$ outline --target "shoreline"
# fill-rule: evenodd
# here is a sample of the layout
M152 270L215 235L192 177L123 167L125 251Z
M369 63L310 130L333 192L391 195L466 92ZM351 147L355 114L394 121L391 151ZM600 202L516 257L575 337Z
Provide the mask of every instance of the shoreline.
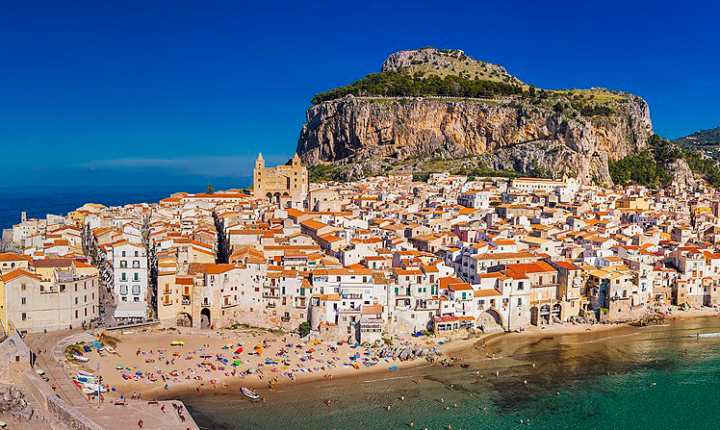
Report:
M225 374L212 379L178 381L166 388L162 383L154 383L118 380L117 376L105 379L116 392L108 393L108 397L129 397L134 393L141 393L144 399L171 400L181 398L185 399L208 394L240 394L239 389L243 386L257 391L260 395L269 390L269 381L274 379L273 388L287 389L325 381L380 374L389 374L423 366L432 367L439 364L428 362L424 357L405 361L385 358L373 365L354 369L346 364L318 371L298 372L293 379L281 378L278 370L274 369L269 373L260 372L242 377ZM612 324L574 324L564 323L542 328L532 327L521 332L496 332L470 335L463 337L458 336L446 342L440 338L397 338L402 345L406 342L415 346L436 346L443 354L439 360L450 358L457 354L473 349L485 349L489 360L493 350L511 347L512 351L505 358L512 358L515 351L531 341L554 336L603 332L630 327L630 323ZM274 342L298 341L296 334L280 335L259 330L238 331L189 331L184 328L181 334L170 330L144 332L127 335L133 342L120 342L117 347L118 351L136 347L140 348L144 345L158 345L170 338L182 339L190 345L218 345L231 339L243 339L243 343L261 342L257 337L274 337ZM716 308L674 311L667 321L668 326L680 319L716 317L720 315ZM360 354L345 344L332 357L337 360L344 354L349 357L351 351ZM161 363L153 369L168 371L168 367ZM317 343L318 350L331 342ZM95 365L81 366L92 371ZM132 363L129 368L139 367L139 363ZM147 356L136 355L131 361ZM114 359L122 361L123 355ZM103 377L107 376L108 369L103 373ZM361 351L366 348L356 348Z

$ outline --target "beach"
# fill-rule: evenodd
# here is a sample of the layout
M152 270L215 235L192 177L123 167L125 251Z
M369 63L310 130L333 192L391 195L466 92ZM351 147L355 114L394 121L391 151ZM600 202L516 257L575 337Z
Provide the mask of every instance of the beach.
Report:
M129 397L139 394L146 398L169 398L189 392L201 395L207 392L237 392L240 386L268 390L282 385L332 379L353 375L396 370L415 366L429 362L424 358L405 360L378 357L376 353L379 349L350 345L346 343L311 341L302 343L297 334L274 332L258 329L236 330L205 330L181 328L177 330L135 330L125 333L116 331L108 334L105 340L99 332L98 339L116 346L110 348L115 354L105 350L101 353L93 349L84 356L90 360L86 363L73 363L74 371L81 370L97 373L99 363L103 380L110 388L107 397ZM464 337L421 338L401 337L393 339L393 347L436 348L445 356L469 347L480 340L483 336L469 336L465 333Z
M481 343L453 352L470 367L448 367L426 363L392 372L350 374L332 381L318 380L296 385L288 384L273 391L265 391L266 403L254 403L234 393L211 392L198 396L190 391L181 397L199 424L206 428L237 430L287 428L339 429L406 428L413 422L416 428L492 429L503 428L530 428L559 429L578 428L679 429L712 427L714 408L720 407L720 401L715 394L720 386L715 374L720 361L720 320L713 312L686 312L667 324L638 327L627 325L597 326L586 332L586 327L576 326L488 336L485 349ZM692 409L706 412L688 417L686 412ZM636 416L638 405L645 411L642 418Z
M154 398L169 399L189 394L202 395L206 393L237 392L242 385L262 392L285 385L335 379L372 373L389 372L430 364L426 358L420 357L408 360L377 357L379 349L334 342L302 342L297 334L277 332L258 329L224 330L181 329L150 329L96 333L98 339L116 345L101 353L92 348L85 356L90 360L86 363L73 363L74 369L97 373L98 365L104 382L110 387L107 397L130 397L140 395L147 399ZM462 332L444 337L398 337L393 339L392 347L436 348L443 353L437 360L463 356L461 352L469 349L484 350L485 358L492 358L494 349L509 343L518 344L539 336L578 334L616 329L625 325L557 324L544 329L531 328L522 332L509 334L503 332L470 334Z

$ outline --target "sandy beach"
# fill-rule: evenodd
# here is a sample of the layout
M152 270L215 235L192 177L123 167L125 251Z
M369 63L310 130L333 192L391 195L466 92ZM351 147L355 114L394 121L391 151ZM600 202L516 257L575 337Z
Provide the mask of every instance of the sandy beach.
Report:
M115 354L93 350L84 356L90 359L88 363L74 363L74 370L83 370L97 374L98 363L104 381L109 387L108 398L141 394L143 399L171 398L178 393L237 390L241 386L267 389L279 385L314 381L373 372L389 371L428 363L425 358L403 361L396 359L378 357L374 348L356 347L343 343L314 341L303 343L296 334L274 333L262 330L203 330L182 329L135 331L131 334L109 333ZM393 339L393 347L438 348L445 356L470 346L479 340L480 336L448 338L413 338L408 336ZM179 345L172 342L184 342Z
M264 391L280 385L293 384L379 372L391 372L429 363L424 357L403 361L396 359L378 357L374 348L354 347L346 343L310 341L304 344L296 334L273 332L257 329L231 330L200 330L183 328L178 330L135 330L130 333L113 332L108 334L115 345L114 353L93 351L85 354L90 362L73 364L74 370L84 370L97 374L98 364L104 381L109 387L107 398L131 397L139 394L144 399L166 399L190 393L202 395L207 392L236 392L243 386ZM556 324L545 328L532 327L520 332L508 333L500 332L469 335L465 332L446 337L401 337L393 339L393 347L438 348L445 358L472 347L485 350L486 356L491 357L494 349L502 344L520 345L538 337L558 335L593 333L627 327L627 324ZM684 318L718 316L716 308L672 312L672 318ZM184 342L179 345L172 342Z

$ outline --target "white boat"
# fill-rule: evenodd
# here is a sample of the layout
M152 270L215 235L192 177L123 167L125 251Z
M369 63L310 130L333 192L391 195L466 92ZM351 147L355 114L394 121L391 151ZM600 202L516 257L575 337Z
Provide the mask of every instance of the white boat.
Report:
M96 376L92 373L86 371L80 370L78 370L78 375L84 376L87 377L94 377Z
M241 392L247 397L251 399L256 400L260 398L260 395L250 389L245 387L241 387Z
M73 358L78 361L84 363L88 362L90 359L86 357L79 355L75 354L74 356L73 354Z
M105 386L96 384L82 384L83 386L83 392L89 391L90 394L99 392L98 391L98 387L100 389L100 393L104 393L107 391L106 390Z

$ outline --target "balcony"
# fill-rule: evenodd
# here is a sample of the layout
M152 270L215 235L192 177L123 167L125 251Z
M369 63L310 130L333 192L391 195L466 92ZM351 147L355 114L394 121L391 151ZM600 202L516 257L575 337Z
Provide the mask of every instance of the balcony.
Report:
M277 304L274 302L268 302L266 306L268 308L273 309L277 307Z
M359 300L363 298L362 294L350 293L346 294L342 294L342 299L355 299Z
M287 323L288 321L289 323L291 318L288 316L282 316L281 319L281 321Z

